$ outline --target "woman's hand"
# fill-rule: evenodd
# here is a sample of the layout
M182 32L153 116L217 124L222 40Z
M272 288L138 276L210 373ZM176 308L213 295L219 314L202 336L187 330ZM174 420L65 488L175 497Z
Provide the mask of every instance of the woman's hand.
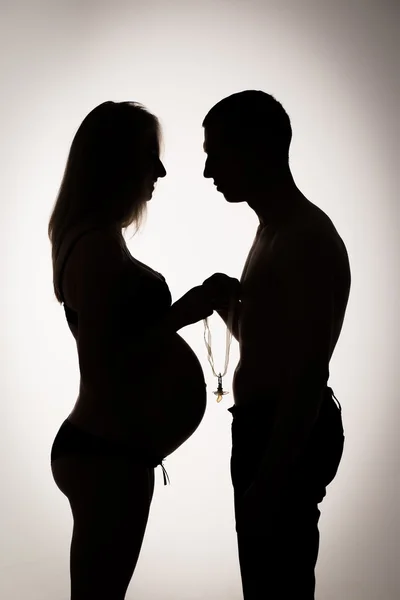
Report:
M211 300L209 291L201 285L195 287L190 290L176 302L174 303L173 307L179 315L179 320L182 324L181 327L196 323L212 315L214 310Z
M214 310L229 310L232 302L236 303L239 299L240 291L240 282L236 279L221 273L216 273L205 281L202 285L194 287L172 305L172 309L174 317L174 326L175 332L182 327L196 323L211 316Z

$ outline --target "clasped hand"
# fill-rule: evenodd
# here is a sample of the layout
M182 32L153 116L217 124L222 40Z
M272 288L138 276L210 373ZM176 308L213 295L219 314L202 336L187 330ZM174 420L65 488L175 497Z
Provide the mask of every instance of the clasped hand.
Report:
M203 282L202 286L208 293L214 310L228 310L232 303L236 303L240 298L240 283L238 279L230 277L222 273L216 273Z

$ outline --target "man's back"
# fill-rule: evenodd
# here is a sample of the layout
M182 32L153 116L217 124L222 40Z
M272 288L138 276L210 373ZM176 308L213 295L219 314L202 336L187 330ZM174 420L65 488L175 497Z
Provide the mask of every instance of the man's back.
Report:
M303 197L298 206L277 225L259 227L241 277L242 297L239 327L240 361L235 372L233 384L235 404L242 405L282 389L291 377L300 381L307 377L316 380L329 376L329 362L340 335L349 295L351 277L347 252L344 244L329 217L321 210Z

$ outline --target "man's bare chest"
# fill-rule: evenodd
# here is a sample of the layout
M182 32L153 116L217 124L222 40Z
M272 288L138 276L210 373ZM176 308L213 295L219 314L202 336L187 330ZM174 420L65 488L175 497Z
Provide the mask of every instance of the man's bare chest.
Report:
M245 292L253 290L256 287L263 284L269 273L273 271L272 251L274 236L266 228L258 231L251 247L244 266L241 277L241 282L242 288Z

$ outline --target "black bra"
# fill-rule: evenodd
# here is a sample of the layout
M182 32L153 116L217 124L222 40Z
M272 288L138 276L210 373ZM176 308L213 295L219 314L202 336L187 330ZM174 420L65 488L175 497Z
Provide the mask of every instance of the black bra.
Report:
M145 325L147 320L142 313L149 313L151 321L155 314L161 315L171 306L172 300L170 291L165 279L160 273L153 271L154 275L149 272L148 275L143 269L140 273L141 284L140 287L141 293L139 297L135 297L135 303L140 311L141 317L140 322ZM71 254L73 249L78 241L86 234L94 230L94 228L80 231L72 241L67 251L62 259L61 267L58 274L58 289L62 302L67 322L71 326L78 327L78 313L66 304L62 290L62 281L67 261ZM121 306L125 301L129 301L128 284L125 298L121 293ZM129 274L127 274L127 279L129 278Z

